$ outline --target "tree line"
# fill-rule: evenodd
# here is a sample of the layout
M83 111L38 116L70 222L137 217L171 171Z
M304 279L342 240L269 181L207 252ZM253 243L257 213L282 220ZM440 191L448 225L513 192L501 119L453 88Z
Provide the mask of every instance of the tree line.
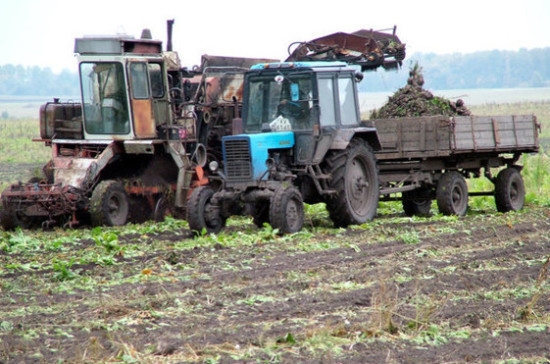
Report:
M425 88L434 90L484 88L550 87L550 47L537 49L513 51L504 51L494 50L464 54L460 53L441 55L430 53L418 53L408 56L400 70L396 71L379 70L375 72L366 72L365 80L359 84L360 91L392 91L404 86L408 77L409 70L417 61L422 68L425 81ZM0 95L29 96L76 96L80 94L78 77L77 73L66 69L59 73L54 73L50 68L37 66L27 67L20 65L0 65Z
M46 96L50 97L63 96L76 96L80 95L78 77L77 73L65 69L59 73L55 73L48 67L41 67L37 66L27 67L20 65L5 64L7 65L0 65L0 95L27 96Z
M392 91L404 86L408 77L409 69L417 62L422 67L422 71L425 81L425 88L437 90L456 89L550 87L550 47L530 50L524 49L517 51L504 51L494 50L464 54L460 53L441 55L430 53L416 53L407 57L401 69L397 71L379 70L366 75L365 79L360 85L360 91Z

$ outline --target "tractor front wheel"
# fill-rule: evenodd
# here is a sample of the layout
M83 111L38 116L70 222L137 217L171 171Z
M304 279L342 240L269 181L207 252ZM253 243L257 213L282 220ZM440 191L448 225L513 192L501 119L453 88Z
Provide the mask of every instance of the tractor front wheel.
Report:
M269 207L269 220L272 227L279 230L279 234L294 233L302 229L304 218L304 208L302 196L298 190L291 186L280 186L275 192L271 199Z

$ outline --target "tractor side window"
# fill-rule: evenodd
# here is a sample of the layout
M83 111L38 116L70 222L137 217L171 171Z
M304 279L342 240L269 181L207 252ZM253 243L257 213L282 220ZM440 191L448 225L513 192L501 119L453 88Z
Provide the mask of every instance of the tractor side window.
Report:
M335 110L334 99L334 95L333 78L319 78L318 81L319 98L320 114L320 122L321 126L334 126L336 123Z
M146 63L140 63L131 63L130 66L131 81L132 89L132 94L134 99L149 99L149 91L147 77L147 72Z
M148 64L151 89L153 98L162 98L164 95L164 85L162 69L161 65L157 63L150 63Z
M80 64L80 74L85 127L87 133L92 134L126 134L130 132L128 117L128 106L124 78L124 74L122 64L115 62L104 62L92 63L84 62Z
M355 125L358 123L357 108L356 110L354 87L354 82L349 76L344 78L339 78L338 81L340 112L341 121L342 125Z

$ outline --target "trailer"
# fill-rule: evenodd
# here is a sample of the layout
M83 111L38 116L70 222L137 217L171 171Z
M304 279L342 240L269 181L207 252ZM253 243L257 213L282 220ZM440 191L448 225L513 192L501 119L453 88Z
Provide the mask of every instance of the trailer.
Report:
M460 116L456 117L436 116L410 118L380 119L367 122L376 127L382 148L375 155L379 169L379 175L381 200L401 200L406 215L425 215L429 213L433 200L436 200L439 211L446 215L463 215L467 212L469 196L494 195L497 210L501 212L516 211L523 207L525 196L525 189L521 172L522 167L517 163L522 153L536 153L539 148L538 134L541 128L534 115L511 115L507 116ZM494 191L468 191L466 179L480 177L483 173L494 185ZM498 174L494 176L495 169L499 169Z

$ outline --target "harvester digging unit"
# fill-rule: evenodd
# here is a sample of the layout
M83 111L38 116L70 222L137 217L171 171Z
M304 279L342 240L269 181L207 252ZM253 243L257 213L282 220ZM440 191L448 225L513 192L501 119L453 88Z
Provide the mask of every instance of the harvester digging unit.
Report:
M205 184L216 190L221 182L218 178L211 180L202 166L211 161L223 162L222 137L240 131L244 73L253 65L274 60L203 56L201 67L191 70L181 67L177 53L172 51L171 32L173 21L168 21L168 49L163 52L161 42L151 39L150 32L144 32L139 40L128 36L76 38L75 47L78 61L82 99L80 103L60 102L56 99L42 106L40 112L40 141L52 148L52 159L44 168L44 176L10 186L1 194L0 219L4 229L62 224L72 226L83 223L94 225L122 225L129 221L138 222L148 219L161 219L169 213L177 217L185 217L188 199L194 189ZM398 64L404 58L404 48L395 35L369 31L360 31L352 34L339 33L300 44L291 56L292 60L323 59L344 59L367 69Z

